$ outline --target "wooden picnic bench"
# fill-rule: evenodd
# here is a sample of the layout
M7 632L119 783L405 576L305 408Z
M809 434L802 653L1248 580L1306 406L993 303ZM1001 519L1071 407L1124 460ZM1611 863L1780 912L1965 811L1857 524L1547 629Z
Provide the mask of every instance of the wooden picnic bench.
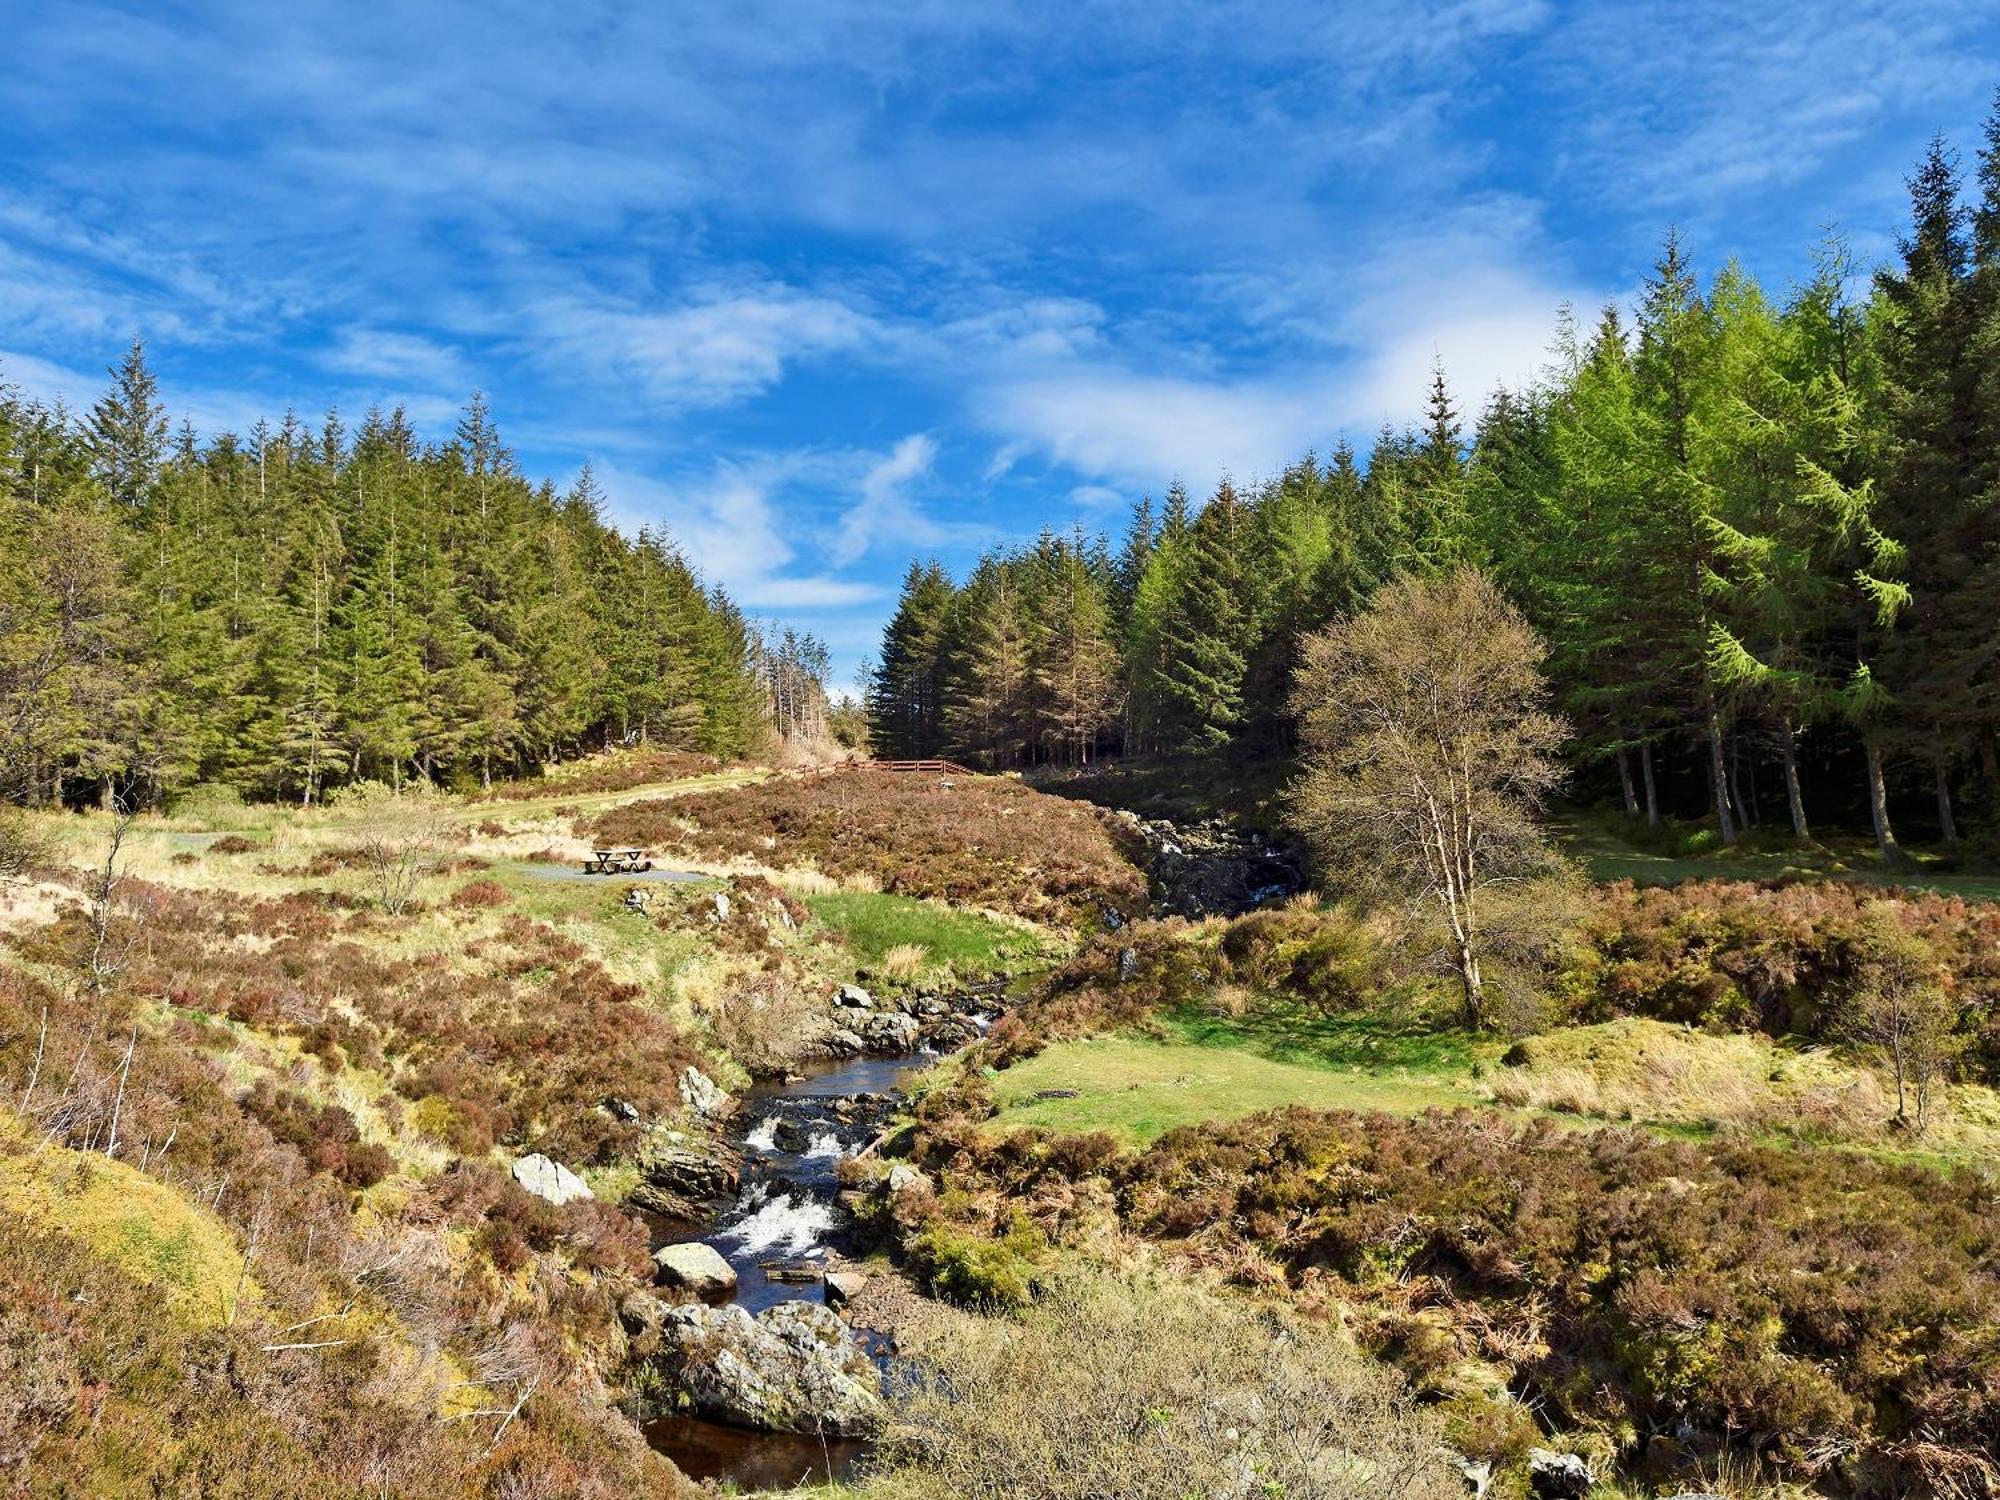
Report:
M641 848L593 848L593 857L583 863L584 873L643 873L652 869L652 862Z

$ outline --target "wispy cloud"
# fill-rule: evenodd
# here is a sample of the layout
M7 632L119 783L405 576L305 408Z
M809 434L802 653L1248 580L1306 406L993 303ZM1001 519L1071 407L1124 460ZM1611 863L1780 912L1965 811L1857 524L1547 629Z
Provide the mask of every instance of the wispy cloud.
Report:
M651 399L673 405L707 406L740 401L780 382L789 364L856 348L871 335L871 319L836 299L807 294L777 283L746 291L702 294L678 306L652 307L636 302L591 302L575 296L555 297L528 310L537 335L532 356L556 371L593 369L604 379L634 381Z
M206 426L397 399L440 435L467 391L483 386L530 469L562 474L595 453L626 517L668 523L698 563L755 607L800 612L845 641L869 634L911 549L963 562L971 548L1070 514L1107 524L1114 502L1180 473L1195 487L1274 471L1305 445L1415 417L1433 359L1442 359L1468 413L1494 381L1520 382L1541 363L1556 307L1633 287L1667 223L1687 226L1710 265L1732 252L1781 283L1831 216L1866 254L1889 245L1902 210L1900 174L1934 128L1968 139L2000 61L2000 11L1989 5L1912 0L1556 4L1554 0L1410 0L1404 5L1195 0L1088 7L1036 0L1000 7L754 0L727 9L439 4L378 9L363 26L332 0L197 0L170 15L109 0L18 8L0 81L0 332L5 378L86 404L132 331L149 337L172 405Z

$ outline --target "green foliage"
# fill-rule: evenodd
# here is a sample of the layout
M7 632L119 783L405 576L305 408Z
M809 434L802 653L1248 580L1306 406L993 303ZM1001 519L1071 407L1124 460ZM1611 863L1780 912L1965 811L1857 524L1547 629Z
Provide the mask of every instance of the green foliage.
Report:
M606 524L588 471L568 496L522 477L477 399L450 443L422 445L402 413L370 412L352 434L332 415L316 434L296 422L168 445L154 380L136 343L115 372L115 385L81 425L0 389L0 781L0 797L33 802L111 791L156 804L199 782L311 803L355 778L483 783L614 741L741 754L764 734L763 693L752 673L752 644L739 611L703 585L666 536L645 531L629 539Z
M1043 952L1042 940L1033 932L972 913L955 911L940 904L886 893L838 892L808 896L804 903L821 923L837 932L862 966L879 966L892 949L912 945L924 950L927 966L946 969L970 979L1018 968Z
M1016 1216L996 1239L962 1233L940 1223L920 1231L905 1243L907 1266L931 1294L965 1306L1000 1309L1026 1307L1033 1296L1035 1265L1047 1243L1028 1220Z

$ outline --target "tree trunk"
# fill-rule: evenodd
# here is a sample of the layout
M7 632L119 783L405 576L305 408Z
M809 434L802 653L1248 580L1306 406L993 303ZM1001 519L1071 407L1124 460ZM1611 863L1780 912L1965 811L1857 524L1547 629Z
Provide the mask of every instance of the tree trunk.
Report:
M1956 843L1959 837L1954 818L1950 789L1948 760L1941 747L1935 757L1935 778L1939 820L1943 841L1948 844Z
M1711 777L1713 800L1723 844L1731 847L1736 841L1736 826L1731 812L1729 792L1719 717L1711 710L1708 721Z
M1979 749L1982 768L1991 794L2000 794L2000 743L1990 729L1979 736Z
M1458 950L1458 968L1463 990L1464 1021L1468 1029L1477 1030L1484 1024L1483 989L1477 955L1469 942L1461 941Z
M1795 836L1802 843L1811 840L1797 766L1794 730L1788 717L1781 724L1781 741L1782 761L1789 809Z
M1628 751L1622 747L1617 754L1617 765L1620 779L1625 815L1630 819L1636 819L1639 814L1638 801Z
M1742 790L1741 739L1740 735L1729 741L1727 764L1727 780L1731 804L1740 828L1755 827L1755 818Z
M1883 757L1879 742L1872 734L1864 737L1867 765L1868 787L1872 819L1880 856L1885 864L1898 867L1904 860L1890 824L1883 771Z
M1661 821L1650 741L1641 745L1641 766L1646 808L1646 816L1649 827L1658 828Z

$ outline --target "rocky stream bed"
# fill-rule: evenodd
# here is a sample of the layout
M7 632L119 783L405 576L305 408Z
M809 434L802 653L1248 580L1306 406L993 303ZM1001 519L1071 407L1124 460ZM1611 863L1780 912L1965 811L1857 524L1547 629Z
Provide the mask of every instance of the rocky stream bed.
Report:
M707 1129L654 1128L638 1160L643 1180L628 1200L645 1214L654 1231L656 1288L630 1295L620 1309L634 1352L653 1372L637 1411L649 1442L691 1477L747 1491L842 1479L862 1461L881 1413L883 1376L894 1353L888 1338L846 1309L867 1279L846 1257L852 1247L839 1174L842 1163L869 1150L902 1105L902 1088L913 1074L977 1038L998 1015L1004 1001L998 981L953 993L881 998L847 984L833 995L814 1045L824 1056L781 1080L763 1081L733 1098L692 1068L681 1079L682 1100ZM1291 853L1258 836L1215 823L1184 827L1126 816L1146 842L1157 910L1185 915L1238 912L1298 890L1303 878ZM916 1173L898 1166L873 1189L894 1194Z
M713 1133L657 1129L640 1159L643 1181L631 1199L654 1227L657 1290L634 1293L620 1309L635 1353L652 1366L662 1396L639 1411L648 1440L692 1477L752 1489L843 1477L863 1458L880 1414L882 1374L892 1352L886 1337L840 1311L867 1280L849 1261L849 1216L839 1201L841 1163L867 1150L899 1108L907 1078L980 1033L998 1012L997 985L949 996L920 995L892 1003L844 986L832 1005L829 1047L858 1055L828 1057L729 1098L696 1072L683 1081L689 1108L711 1119ZM893 1171L880 1190L895 1191Z

